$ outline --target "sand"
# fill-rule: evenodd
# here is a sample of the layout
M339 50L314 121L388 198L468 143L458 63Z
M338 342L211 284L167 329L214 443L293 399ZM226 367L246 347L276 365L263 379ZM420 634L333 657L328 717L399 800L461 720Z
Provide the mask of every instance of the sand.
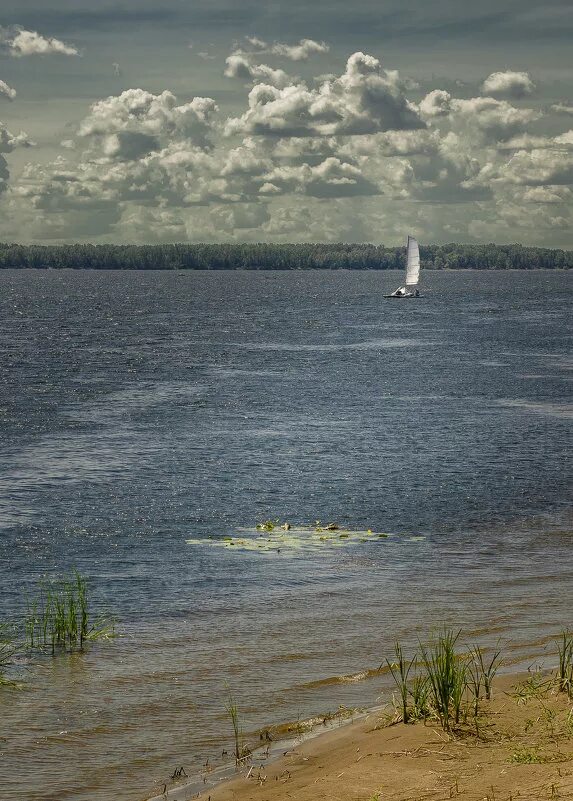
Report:
M573 799L573 704L566 695L544 686L537 688L519 683L521 697L515 694L515 680L497 681L492 701L482 703L483 711L478 720L478 735L469 723L453 736L446 735L434 722L390 725L375 713L297 745L275 761L223 783L200 794L187 794L185 788L171 788L161 797L179 801L195 798L205 801L427 801L457 798L479 801L514 801L518 799Z

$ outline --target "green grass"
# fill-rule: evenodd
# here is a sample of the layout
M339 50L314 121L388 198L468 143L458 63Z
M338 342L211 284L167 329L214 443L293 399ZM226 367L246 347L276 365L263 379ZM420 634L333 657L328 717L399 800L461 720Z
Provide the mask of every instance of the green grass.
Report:
M509 761L514 764L542 764L555 760L540 753L537 748L532 747L530 748L522 748L515 751L510 757Z
M76 571L66 578L40 582L37 596L28 601L24 625L25 649L49 651L55 656L56 652L82 650L87 641L111 638L115 633L115 624L113 619L100 617L92 620L90 615L87 580Z
M499 669L502 664L501 652L499 649L494 652L490 656L486 657L482 649L476 645L471 651L472 662L475 667L480 680L480 685L483 685L485 697L486 700L491 700L492 686L493 680Z
M420 643L420 647L423 664L429 680L429 696L431 705L437 716L444 731L451 731L453 723L458 724L461 716L464 693L467 688L468 669L467 660L456 653L456 645L462 631L455 632L450 629L445 629L427 645Z
M5 670L12 661L16 651L14 644L14 634L13 627L6 623L0 624L0 686L12 683L5 677Z
M401 703L402 722L406 724L410 721L410 711L408 701L410 696L409 677L411 671L415 664L417 656L415 654L410 660L404 656L402 647L400 643L396 641L395 646L395 660L391 662L387 660L387 664L399 692Z
M385 660L399 693L399 718L406 723L422 719L437 719L444 730L449 732L463 721L467 722L468 712L472 710L476 732L479 736L478 721L481 698L490 699L493 680L501 664L501 652L497 650L487 656L479 646L463 650L459 648L460 631L445 628L427 642L419 641L419 650L410 658L405 657L401 644L396 642L394 649L394 660Z
M573 697L573 633L565 629L557 640L558 653L559 657L558 674L557 678L560 691L567 693L570 698Z
M243 758L243 735L240 720L239 709L236 701L230 690L225 708L230 719L233 733L234 749L235 762L238 766Z

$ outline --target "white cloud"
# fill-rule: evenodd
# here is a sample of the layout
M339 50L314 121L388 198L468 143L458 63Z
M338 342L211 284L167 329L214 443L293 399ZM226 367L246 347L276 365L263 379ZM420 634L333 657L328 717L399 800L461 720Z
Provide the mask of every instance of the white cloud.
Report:
M323 54L328 52L330 48L325 42L320 42L310 39L301 39L297 45L290 46L283 43L276 43L272 46L271 51L274 55L282 56L294 61L302 61L307 60L310 55L315 54Z
M244 55L238 54L232 54L226 58L226 67L224 73L225 77L235 78L250 82L257 81L272 85L278 87L283 87L295 83L296 79L290 77L287 73L280 69L274 69L264 64L253 64Z
M505 142L499 143L498 149L503 150L522 150L545 149L553 149L558 148L573 149L573 130L568 131L555 137L524 134L511 138Z
M20 131L20 133L16 135L11 133L4 123L0 122L0 153L9 153L18 147L31 147L35 144L24 131Z
M359 168L353 165L334 157L329 157L319 164L315 166L304 164L300 166L278 166L263 176L266 187L265 193L277 193L276 190L287 193L299 193L321 198L334 197L343 197L380 194L379 188L364 176Z
M7 161L2 154L8 154L20 147L32 147L35 143L31 141L26 133L22 131L16 135L12 134L4 123L0 122L0 195L7 191L10 175Z
M252 84L247 106L225 121L210 97L181 102L168 90L156 93L134 88L94 103L77 127L77 133L63 142L67 155L47 164L30 164L3 198L3 211L9 207L29 225L24 235L54 238L98 236L135 241L212 240L397 241L409 226L426 241L482 238L511 237L511 224L522 230L524 242L537 231L560 231L560 242L566 239L565 219L570 221L573 133L548 134L549 125L532 127L542 112L492 97L457 98L453 88L432 90L415 103L409 95L415 86L368 54L354 52L340 75L323 75L305 82L263 62L276 46L253 37L226 60L226 75ZM25 133L14 136L0 126L0 153L28 143ZM0 160L0 189L7 188L7 163ZM533 223L527 228L528 212Z
M540 117L541 113L533 109L525 108L517 108L504 100L500 100L490 97L476 97L468 99L456 99L452 101L452 125L459 123L465 130L466 136L471 139L478 135L484 144L492 143L506 140L523 131L526 125Z
M245 55L250 56L254 55L259 56L265 54L286 58L293 61L306 61L312 54L324 54L329 52L330 48L328 44L307 38L301 39L297 44L291 45L280 42L268 43L256 36L252 36L245 39L246 44L236 43L232 55Z
M573 115L573 104L568 103L564 102L554 104L550 106L551 110L557 113L562 114L566 114Z
M358 52L349 57L344 74L332 81L326 81L314 89L309 89L304 82L279 89L266 84L255 84L249 95L249 109L240 117L229 120L226 127L227 134L248 134L274 136L347 135L373 133L378 131L425 128L414 106L406 98L397 72L382 70L379 61L371 56Z
M452 97L450 93L444 90L433 90L423 98L419 106L421 114L425 118L432 118L446 116L451 112L452 104L451 106Z
M482 93L498 97L507 97L517 99L530 95L535 90L535 85L527 72L505 71L503 72L495 72L489 75L482 85L481 89Z
M202 148L209 147L213 124L213 119L218 107L211 98L196 97L187 103L178 106L176 97L168 90L156 95L141 89L129 89L117 96L112 96L92 104L89 115L80 123L79 137L103 140L103 154L110 159L125 160L135 159L178 140L185 139Z
M216 207L212 214L217 228L230 233L236 230L257 229L262 225L270 220L270 215L267 206L264 202L258 203L245 203L234 205Z
M538 186L527 189L522 196L522 200L526 202L537 203L547 203L551 204L568 203L573 199L573 192L567 186L556 186L551 185L547 186Z
M573 153L563 150L535 149L531 151L517 151L498 172L497 177L500 181L511 184L536 186L558 184L573 184Z
M55 54L71 56L79 56L80 54L77 48L53 37L46 37L35 31L27 30L20 26L15 25L8 27L0 27L0 49L15 57L21 57L33 55L46 55Z
M9 100L15 99L17 92L5 82L2 80L0 80L0 97L5 97Z

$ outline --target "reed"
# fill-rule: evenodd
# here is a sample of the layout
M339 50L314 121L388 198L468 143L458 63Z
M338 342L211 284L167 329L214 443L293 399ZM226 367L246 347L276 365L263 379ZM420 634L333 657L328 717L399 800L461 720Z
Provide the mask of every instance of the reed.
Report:
M231 691L229 689L228 698L225 707L230 719L233 732L235 761L237 766L244 760L244 751L243 734L240 722L240 717L238 705Z
M429 681L428 677L420 674L416 674L413 679L410 686L410 694L412 701L410 713L411 720L418 720L422 718L426 720L430 713L429 704Z
M402 719L403 723L407 724L410 718L409 714L408 701L410 693L408 680L410 672L416 661L416 655L411 659L405 658L401 644L398 642L395 643L395 661L391 662L386 660L389 669L398 689L400 695L402 711Z
M445 629L428 645L420 644L420 648L423 662L429 681L429 693L430 703L434 710L444 731L450 732L453 723L459 724L460 720L464 693L467 687L468 665L466 659L456 653L456 645L462 631L455 632L450 629Z
M558 674L558 682L559 690L567 693L569 697L573 697L573 633L568 630L563 630L557 641L559 659Z
M499 669L502 664L501 651L498 649L487 659L482 649L476 645L471 651L471 658L480 676L484 689L485 699L489 701L491 698L492 686L493 680Z
M15 647L13 641L13 629L9 624L3 623L0 626L0 686L11 683L5 677L5 671L7 667L11 662L15 653Z
M90 623L87 581L77 570L70 577L52 581L41 581L39 587L39 596L28 602L24 625L25 645L28 650L50 650L53 656L58 651L66 651L83 650L86 641L111 638L115 633L115 622L112 618L100 617Z

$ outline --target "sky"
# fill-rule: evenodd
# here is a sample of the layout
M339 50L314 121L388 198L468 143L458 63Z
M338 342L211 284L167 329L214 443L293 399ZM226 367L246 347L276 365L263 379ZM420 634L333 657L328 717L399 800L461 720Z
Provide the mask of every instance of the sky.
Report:
M397 246L411 233L423 243L492 242L573 248L573 18L569 0L480 0L314 0L120 0L90 4L82 0L3 0L0 10L0 241L31 243L90 242L98 243L227 242L368 242Z

